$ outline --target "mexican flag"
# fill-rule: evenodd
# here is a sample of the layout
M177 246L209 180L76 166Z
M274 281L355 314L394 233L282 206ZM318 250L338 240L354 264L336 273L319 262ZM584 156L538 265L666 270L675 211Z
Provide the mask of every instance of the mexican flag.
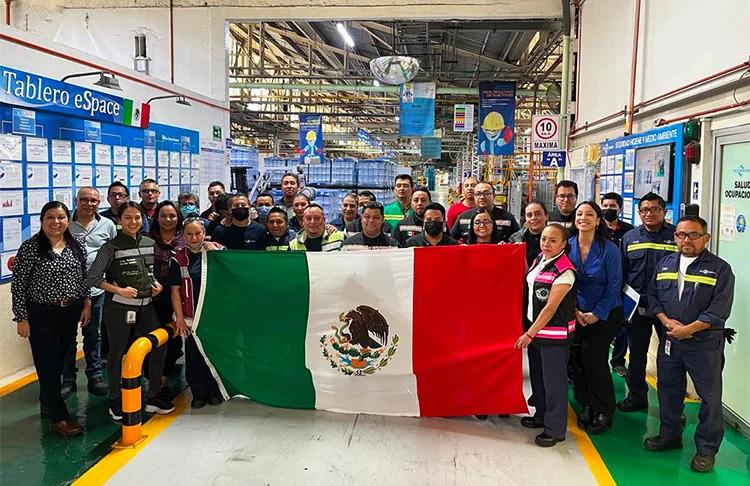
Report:
M122 124L143 128L148 128L150 115L150 105L145 103L135 102L129 99L123 99Z
M522 390L522 352L512 347L520 333L525 250L523 245L480 245L353 252L306 253L296 252L210 251L204 256L202 290L193 327L200 348L226 397L240 395L271 406L327 410L338 412L412 416L448 416L526 413L527 409Z

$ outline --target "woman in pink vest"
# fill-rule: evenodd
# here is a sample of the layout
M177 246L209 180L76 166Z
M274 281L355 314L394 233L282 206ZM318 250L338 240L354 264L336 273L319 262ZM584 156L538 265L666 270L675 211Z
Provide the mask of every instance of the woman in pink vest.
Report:
M528 304L526 311L528 328L517 340L515 347L521 349L528 347L529 371L536 410L534 416L521 418L521 424L527 428L542 428L543 432L536 436L535 443L541 447L550 447L565 439L567 420L567 365L570 353L569 342L575 329L576 272L567 255L567 231L558 223L552 223L543 230L540 241L542 253L536 259L527 274Z
M193 395L192 408L203 408L207 403L218 406L223 400L223 396L213 375L202 355L191 329L196 306L200 294L202 261L203 254L208 250L223 249L222 245L212 242L205 242L205 226L200 218L188 218L183 224L183 234L186 246L178 251L170 262L167 284L171 287L171 300L178 333L185 337L185 354L186 378Z

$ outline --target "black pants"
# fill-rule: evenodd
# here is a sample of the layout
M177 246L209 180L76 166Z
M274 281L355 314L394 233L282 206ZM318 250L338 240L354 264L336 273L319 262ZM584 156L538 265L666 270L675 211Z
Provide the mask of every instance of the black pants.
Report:
M670 356L665 355L665 340L661 340L657 357L658 375L658 388L660 423L660 436L667 438L676 438L682 435L680 416L684 407L684 398L686 391L686 371L690 376L701 401L699 413L699 422L695 434L696 451L700 454L713 456L717 453L724 434L722 402L722 379L724 340L722 333L715 331L704 331L687 340L682 341L670 340Z
M188 336L185 340L185 366L186 378L195 399L206 400L213 396L221 396L218 385L198 348L197 344L193 336Z
M618 307L610 312L608 320L600 320L593 324L586 326L576 325L576 331L571 349L571 360L575 369L574 386L574 397L581 405L590 407L594 413L613 415L615 410L615 401L614 388L608 360L610 344L622 327L623 315L622 307Z
M565 438L567 427L567 365L570 353L570 348L567 343L561 344L541 344L533 342L528 348L530 378L535 410L535 418L544 424L544 432L554 438Z
M67 307L51 306L31 303L29 307L30 341L33 359L39 380L40 393L39 398L42 408L49 416L53 422L70 419L70 415L64 402L61 397L61 376L65 357L77 334L77 324L81 315L82 305L72 305Z
M625 325L615 338L613 342L613 348L610 363L613 367L618 366L625 366L625 359L628 349L628 334L627 327Z
M632 322L626 324L630 341L630 350L628 371L626 381L628 388L628 398L632 401L640 404L647 403L647 398L648 386L646 380L646 375L647 357L652 335L652 330L655 329L661 343L664 333L663 327L659 321L655 318L642 316L637 314L633 318Z
M166 354L163 373L164 376L170 376L176 368L176 362L183 353L183 336L174 336L166 345ZM173 321L173 310L171 301L160 299L154 301L154 307L158 317L161 326L165 326L169 323ZM164 292L169 296L169 290L165 288Z
M131 332L138 338L144 336L160 327L157 315L152 305L138 307L119 304L112 301L111 294L107 294L103 311L105 325L109 336L110 350L107 367L109 382L109 395L111 399L119 399L121 395L120 383L123 357L127 351ZM161 390L161 379L166 349L164 345L152 350L149 354L149 397L155 396ZM135 311L137 321L133 324L128 324L126 319L128 311Z
M88 379L100 379L102 375L102 366L100 350L102 333L101 330L102 314L105 295L100 293L100 295L91 297L91 318L87 326L82 328L84 357L86 365L85 369L85 373ZM74 337L65 359L63 371L63 383L75 383L78 369L76 367L77 341Z

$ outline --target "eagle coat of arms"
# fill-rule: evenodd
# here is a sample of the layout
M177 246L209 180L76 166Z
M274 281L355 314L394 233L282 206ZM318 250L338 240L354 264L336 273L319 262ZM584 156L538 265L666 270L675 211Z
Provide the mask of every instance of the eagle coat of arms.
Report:
M339 324L332 325L330 333L323 334L319 340L322 351L323 357L328 360L332 368L337 369L345 375L364 376L373 374L381 368L385 367L396 353L399 341L398 335L394 335L389 342L389 326L385 318L378 310L366 305L360 305L354 309L339 315Z

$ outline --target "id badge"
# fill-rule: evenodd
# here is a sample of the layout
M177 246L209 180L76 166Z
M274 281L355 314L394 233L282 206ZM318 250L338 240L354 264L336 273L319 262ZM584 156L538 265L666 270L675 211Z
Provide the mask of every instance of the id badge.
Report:
M665 342L664 349L666 357L667 356L671 356L671 341L667 339Z
M126 312L126 323L131 325L135 323L136 321L136 312L130 310Z

